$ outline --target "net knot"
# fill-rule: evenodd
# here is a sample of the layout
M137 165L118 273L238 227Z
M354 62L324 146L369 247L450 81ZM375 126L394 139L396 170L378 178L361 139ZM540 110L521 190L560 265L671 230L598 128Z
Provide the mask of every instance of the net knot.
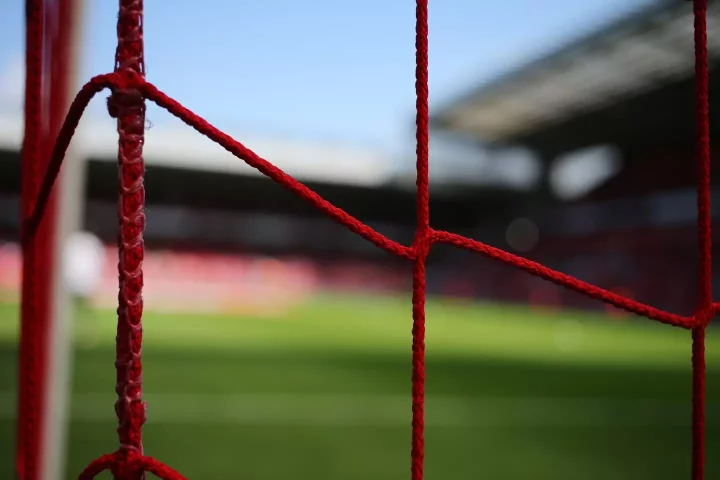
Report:
M136 480L145 478L145 467L146 459L139 451L131 449L126 449L122 448L111 454L104 455L91 463L79 476L79 480L91 480L104 471L110 471L115 479L120 480Z
M415 258L424 259L428 256L432 245L434 240L432 233L429 229L427 230L422 230L417 232L415 239L413 243L413 249L415 253Z
M130 88L119 88L114 90L112 94L107 99L107 106L109 115L113 118L125 117L138 114L143 112L145 108L144 103L144 98L142 94L138 89Z
M701 326L703 327L708 325L712 319L714 315L714 308L711 304L710 306L700 308L695 312L694 317L697 323L697 326Z
M121 446L121 448L116 454L116 459L115 464L111 470L117 480L137 480L145 478L144 471L145 471L144 458L142 454L135 448L122 448L127 446Z
M122 445L120 449L111 454L104 455L92 462L79 476L79 480L92 480L105 471L109 471L116 480L137 480L146 478L145 475L148 472L163 480L187 480L184 476L154 458L145 456L136 449L132 448L126 449Z

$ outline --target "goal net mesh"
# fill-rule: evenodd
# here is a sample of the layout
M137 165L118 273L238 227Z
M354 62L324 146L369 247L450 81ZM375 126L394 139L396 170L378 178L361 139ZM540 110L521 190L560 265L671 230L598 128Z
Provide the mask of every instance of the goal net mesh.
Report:
M23 144L22 222L23 268L19 414L16 464L20 479L39 480L38 463L44 377L44 349L40 348L47 326L51 265L48 244L53 228L53 186L76 127L92 97L106 89L110 92L107 102L109 114L116 119L118 138L118 253L119 294L115 359L119 448L90 462L79 478L88 480L107 470L116 478L126 480L143 478L148 471L163 479L183 479L182 475L144 452L141 431L146 420L142 386L143 243L145 190L143 153L146 102L153 102L216 143L287 190L374 245L413 264L412 314L411 479L423 479L424 453L425 349L425 261L434 244L443 243L466 249L638 315L691 331L693 377L692 402L692 479L703 479L704 452L705 364L704 346L705 330L719 305L713 302L711 288L710 158L708 108L708 63L706 29L707 0L693 0L695 22L696 142L698 170L698 197L699 290L695 314L685 316L658 309L595 286L516 255L451 232L432 229L429 218L428 169L428 0L416 0L416 198L417 224L413 244L403 245L372 229L212 125L145 79L142 0L119 0L115 71L91 78L78 92L68 109L61 108L66 87L62 70L70 24L64 17L74 0L26 0L27 43L26 54L25 128Z

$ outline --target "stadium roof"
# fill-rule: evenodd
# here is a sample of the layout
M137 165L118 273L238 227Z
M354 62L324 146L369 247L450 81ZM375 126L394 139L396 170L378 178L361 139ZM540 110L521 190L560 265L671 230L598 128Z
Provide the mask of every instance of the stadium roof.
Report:
M387 155L373 151L337 145L296 141L267 137L236 135L238 139L251 149L299 180L373 187L382 185L392 180L396 174L392 159ZM185 169L259 176L260 173L201 135L192 131L182 123L175 126L153 126L146 140L144 151L146 163L151 166L162 166ZM98 119L82 120L72 144L85 157L103 161L115 162L117 157L117 136L113 119ZM4 116L0 115L0 150L19 151L22 138L22 118L17 116Z
M692 2L676 0L661 0L554 53L524 66L474 90L440 110L431 120L433 127L476 138L490 146L514 144L554 154L609 141L617 141L651 131L655 135L676 132L679 122L692 126L693 27ZM708 12L708 37L711 67L716 67L720 54L720 3L711 0Z

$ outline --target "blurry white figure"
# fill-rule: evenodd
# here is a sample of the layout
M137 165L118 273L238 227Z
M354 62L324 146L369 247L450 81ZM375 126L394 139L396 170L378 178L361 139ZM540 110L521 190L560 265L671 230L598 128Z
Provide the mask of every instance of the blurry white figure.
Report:
M91 315L90 303L100 284L102 278L105 250L103 243L94 235L88 232L78 231L69 235L64 246L62 268L62 280L74 303L76 316L81 317ZM93 344L95 335L90 332L82 332L90 335L81 335ZM94 326L82 324L83 328L95 330Z

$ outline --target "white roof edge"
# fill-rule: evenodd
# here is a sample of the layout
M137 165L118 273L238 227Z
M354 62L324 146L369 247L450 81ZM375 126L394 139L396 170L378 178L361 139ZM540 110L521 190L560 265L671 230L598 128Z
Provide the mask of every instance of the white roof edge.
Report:
M299 180L372 187L381 185L391 180L395 172L393 158L386 154L375 151L336 145L258 136L246 137L241 134L232 136L259 155ZM148 131L144 152L146 164L196 170L212 171L244 175L261 175L258 171L185 125L179 123L177 126L155 125ZM73 148L82 156L115 162L117 147L117 135L113 119L85 118L80 124L73 140ZM23 133L23 118L19 115L4 115L0 112L0 149L19 151Z

